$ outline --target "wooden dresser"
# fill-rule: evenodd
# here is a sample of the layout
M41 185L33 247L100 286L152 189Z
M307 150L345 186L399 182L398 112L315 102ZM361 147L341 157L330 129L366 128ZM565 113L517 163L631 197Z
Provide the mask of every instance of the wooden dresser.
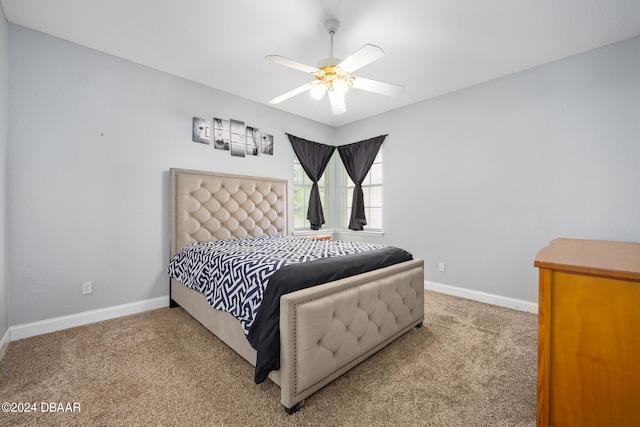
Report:
M539 270L538 365L537 394L537 426L640 426L640 243L566 239L556 239L538 252L534 264Z

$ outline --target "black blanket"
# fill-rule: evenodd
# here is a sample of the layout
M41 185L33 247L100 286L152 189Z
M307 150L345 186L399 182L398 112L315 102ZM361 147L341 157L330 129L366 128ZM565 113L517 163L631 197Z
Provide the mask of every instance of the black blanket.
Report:
M280 307L280 297L284 294L385 267L413 259L412 254L404 250L393 247L387 247L372 251L333 258L323 258L304 263L292 264L284 267L275 272L271 277L264 293L263 300L247 337L253 348L257 350L257 358L255 370L255 383L261 383L266 380L270 371L280 369L280 329L279 325Z

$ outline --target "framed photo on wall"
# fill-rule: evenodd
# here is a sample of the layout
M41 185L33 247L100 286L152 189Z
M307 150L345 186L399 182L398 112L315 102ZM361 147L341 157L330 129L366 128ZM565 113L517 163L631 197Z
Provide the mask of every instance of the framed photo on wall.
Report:
M247 126L246 129L246 155L252 155L256 156L259 154L260 146L260 138L261 134L259 129L253 127Z
M264 154L269 155L273 155L273 137L272 135L263 133L262 135L261 146L261 153Z
M210 143L210 124L207 120L197 117L193 117L192 128L192 141L201 143L208 144Z
M231 155L239 157L245 157L246 153L245 133L245 129L244 122L232 119L230 120L231 138Z
M224 150L230 150L230 139L231 137L230 122L231 121L217 118L213 118L214 128L214 148Z

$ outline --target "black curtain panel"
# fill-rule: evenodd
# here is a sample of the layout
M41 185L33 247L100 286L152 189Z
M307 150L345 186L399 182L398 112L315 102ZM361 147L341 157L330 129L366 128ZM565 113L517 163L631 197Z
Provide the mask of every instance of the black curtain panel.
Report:
M337 147L338 151L344 165L349 176L355 185L353 195L351 212L349 225L349 229L360 231L367 224L364 206L364 197L362 189L362 183L370 169L383 142L387 135L382 135L370 139Z
M313 181L308 207L307 219L310 221L311 229L318 230L325 222L321 200L317 182L321 178L330 159L336 147L310 141L288 134L287 134L296 155L299 160L302 167L307 175Z

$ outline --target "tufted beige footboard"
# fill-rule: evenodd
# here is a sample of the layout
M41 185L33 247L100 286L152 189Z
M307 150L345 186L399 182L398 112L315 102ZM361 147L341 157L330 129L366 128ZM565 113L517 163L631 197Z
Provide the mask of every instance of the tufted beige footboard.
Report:
M280 372L281 402L287 408L291 408L324 386L414 327L422 324L424 317L424 285L423 260L415 260L285 295L281 299L280 323L281 335L281 367Z

